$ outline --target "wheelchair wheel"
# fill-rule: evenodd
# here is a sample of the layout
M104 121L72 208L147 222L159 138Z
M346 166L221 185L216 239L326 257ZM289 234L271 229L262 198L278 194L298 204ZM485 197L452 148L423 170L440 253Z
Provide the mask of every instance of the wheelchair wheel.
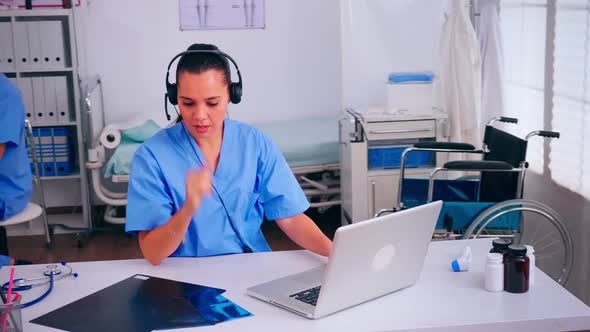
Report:
M574 261L573 244L571 237L560 216L552 209L546 205L539 202L522 199L515 199L493 205L480 214L470 225L465 232L463 239L482 237L491 233L486 227L495 220L509 213L520 213L520 231L513 231L513 243L532 245L535 251L536 265L538 267L563 286L567 281Z

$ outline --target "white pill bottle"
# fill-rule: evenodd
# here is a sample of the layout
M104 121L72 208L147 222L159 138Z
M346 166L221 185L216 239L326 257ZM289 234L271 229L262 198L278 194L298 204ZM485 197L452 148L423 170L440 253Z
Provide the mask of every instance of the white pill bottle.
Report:
M487 257L485 269L485 290L492 292L499 292L504 290L504 272L503 255L498 253L489 253Z

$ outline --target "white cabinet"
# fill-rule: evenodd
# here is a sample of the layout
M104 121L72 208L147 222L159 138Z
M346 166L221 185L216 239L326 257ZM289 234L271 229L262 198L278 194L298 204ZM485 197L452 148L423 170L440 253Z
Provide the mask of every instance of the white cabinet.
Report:
M342 209L342 224L354 223L369 219L382 209L390 209L396 206L399 184L399 161L403 150L407 147L419 142L430 141L448 141L448 127L446 113L436 110L420 113L396 113L387 109L380 110L374 108L367 110L347 110L339 121L340 135L341 187ZM410 168L406 168L406 178L427 178L432 169L445 163L448 157L444 154L438 154L424 160Z
M382 209L387 209L392 208L392 203L391 198L396 196L399 185L399 175L383 175L381 176L373 176L368 178L368 192L369 194L367 198L368 204L368 216L373 216Z
M399 184L399 174L392 174L388 175L377 175L368 177L368 194L367 198L368 214L369 219L381 210L386 209L391 209L393 206L392 199L397 199ZM408 170L406 173L405 178L428 178L430 172L424 172L424 170Z

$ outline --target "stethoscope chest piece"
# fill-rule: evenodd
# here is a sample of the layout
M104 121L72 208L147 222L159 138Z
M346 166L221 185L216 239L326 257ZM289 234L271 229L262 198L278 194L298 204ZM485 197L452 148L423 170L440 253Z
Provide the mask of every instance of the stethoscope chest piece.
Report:
M46 270L42 273L47 277L52 276L57 276L62 274L62 272L58 264L51 264L46 266Z

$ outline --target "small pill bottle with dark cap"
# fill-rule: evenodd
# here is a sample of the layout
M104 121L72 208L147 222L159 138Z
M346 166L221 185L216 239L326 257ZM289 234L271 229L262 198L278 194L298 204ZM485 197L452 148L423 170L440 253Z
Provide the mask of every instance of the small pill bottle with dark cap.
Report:
M524 293L528 291L529 287L529 259L526 255L527 250L525 246L521 245L513 245L508 246L508 254L504 262L504 290L511 293Z
M504 261L506 257L508 252L508 246L512 244L512 241L508 239L494 239L492 243L492 248L489 253L498 253L504 255Z

